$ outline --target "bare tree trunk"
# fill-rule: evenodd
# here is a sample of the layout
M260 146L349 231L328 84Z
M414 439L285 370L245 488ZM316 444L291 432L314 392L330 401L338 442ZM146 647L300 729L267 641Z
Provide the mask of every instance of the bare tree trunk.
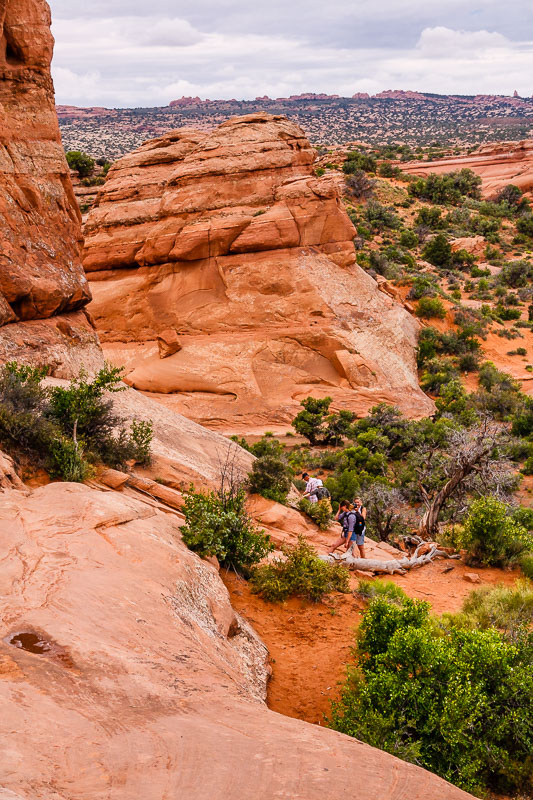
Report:
M472 472L474 465L468 464L458 469L436 495L430 500L419 526L419 533L424 539L431 539L438 529L438 516L446 501L465 478Z
M409 570L430 563L435 557L454 558L439 549L437 545L433 546L430 551L422 555L418 555L419 550L422 545L419 545L412 556L399 559L393 559L386 561L377 559L357 558L350 556L341 559L337 559L329 555L323 555L319 557L331 563L336 562L351 567L365 571L391 574L398 573L402 574Z

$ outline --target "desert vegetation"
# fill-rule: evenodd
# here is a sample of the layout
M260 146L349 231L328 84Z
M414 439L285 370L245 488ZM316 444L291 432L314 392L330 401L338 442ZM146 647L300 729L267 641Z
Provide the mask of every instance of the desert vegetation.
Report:
M531 727L533 688L531 625L533 589L524 581L514 589L485 589L471 594L459 614L433 618L427 602L409 599L396 585L364 581L359 590L370 601L357 634L356 663L349 668L340 700L334 704L329 724L334 728L431 770L461 787L476 794L488 790L514 794L532 791L531 750Z
M152 423L141 420L133 421L128 428L114 410L112 395L125 389L121 382L121 369L106 365L92 379L83 371L67 385L51 385L43 383L49 368L33 367L9 361L0 368L0 444L5 450L24 462L47 469L52 476L71 481L83 481L91 475L95 465L104 464L114 467L124 466L128 460L146 465L151 460Z

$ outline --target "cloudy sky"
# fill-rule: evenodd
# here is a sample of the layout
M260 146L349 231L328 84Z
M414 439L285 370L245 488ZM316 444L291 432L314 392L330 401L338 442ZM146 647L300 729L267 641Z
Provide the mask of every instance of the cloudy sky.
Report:
M325 92L349 96L358 91L376 92L398 88L453 94L511 94L515 88L524 97L533 95L533 39L533 3L529 0L326 0L187 0L50 0L56 42L53 69L57 103L125 107L164 105L183 95L214 99L250 99L263 94L275 97L304 92Z

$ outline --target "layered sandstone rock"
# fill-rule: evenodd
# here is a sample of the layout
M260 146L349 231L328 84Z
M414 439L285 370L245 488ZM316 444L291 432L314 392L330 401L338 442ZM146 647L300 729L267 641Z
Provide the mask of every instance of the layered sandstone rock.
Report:
M85 263L94 297L90 308L108 356L129 366L129 382L137 388L163 397L167 403L196 419L228 429L258 427L291 421L300 399L310 394L333 396L336 405L362 412L380 400L396 403L410 415L429 413L432 404L418 388L414 356L418 325L396 300L379 291L376 282L355 264L354 229L339 199L339 177L314 177L314 153L299 126L279 116L257 114L229 120L212 133L181 129L149 142L114 165L85 226ZM175 354L158 353L157 340L167 330L174 331L181 347Z
M215 568L193 555L179 540L179 517L119 492L95 490L85 486L55 483L33 491L28 497L15 490L0 491L0 541L5 564L0 575L0 703L0 733L2 741L0 796L20 800L75 798L79 800L153 800L185 798L189 800L241 800L245 798L315 800L355 797L359 800L467 800L467 794L431 774L341 734L271 712L264 703L268 673L265 648L248 624L233 609Z
M4 0L0 5L0 325L0 360L11 358L64 364L60 371L66 374L71 366L75 369L84 361L90 366L101 360L94 331L83 313L79 311L90 299L88 284L81 265L79 247L81 237L80 220L59 135L50 70L53 40L49 29L50 19L48 6L41 0Z
M519 142L503 142L483 145L477 150L469 155L460 156L428 162L409 162L401 165L402 170L410 174L424 176L430 173L440 174L465 168L469 168L482 178L482 189L484 196L491 198L496 195L499 190L509 184L513 184L519 187L526 196L533 200L533 140L526 140Z

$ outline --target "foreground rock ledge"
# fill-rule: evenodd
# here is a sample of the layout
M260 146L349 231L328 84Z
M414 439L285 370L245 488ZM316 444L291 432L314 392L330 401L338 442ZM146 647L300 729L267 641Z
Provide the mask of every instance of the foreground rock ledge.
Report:
M113 165L86 222L84 260L94 298L90 306L107 357L129 366L128 382L200 422L229 431L291 421L302 397L332 395L336 405L362 413L379 401L395 403L410 417L432 413L432 403L419 389L414 357L419 323L356 264L353 242L355 230L339 198L344 184L338 173L316 178L313 169L315 154L301 128L283 117L260 113L228 120L211 133L182 128L147 143ZM172 335L179 346L163 359L156 340Z
M227 593L215 570L181 545L177 518L127 496L74 484L54 483L25 495L15 490L0 491L0 534L3 559L0 581L2 631L0 645L0 734L6 746L0 755L0 795L18 800L219 800L279 799L296 800L389 800L465 800L470 796L433 775L340 734L270 712L264 703L267 673L265 648L249 626L232 610Z

